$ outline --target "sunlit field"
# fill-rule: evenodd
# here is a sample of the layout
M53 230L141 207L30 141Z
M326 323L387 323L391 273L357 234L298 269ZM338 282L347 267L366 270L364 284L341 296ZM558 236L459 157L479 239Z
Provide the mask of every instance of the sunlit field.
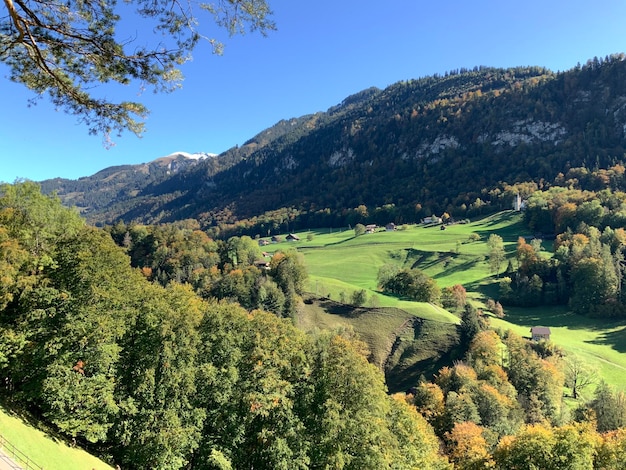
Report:
M389 232L380 227L377 232L356 237L353 229L329 229L298 233L300 241L286 242L269 246L272 250L293 247L304 255L309 275L308 290L316 297L328 298L338 302L348 302L354 290L366 289L369 307L392 307L392 318L374 312L366 321L359 318L347 320L341 317L325 315L319 310L312 318L302 319L303 325L334 328L348 324L374 345L378 361L388 346L381 338L390 336L409 315L429 320L451 324L459 323L458 313L450 313L436 306L385 295L377 289L377 276L379 268L386 264L419 268L436 280L440 287L462 284L468 290L468 297L477 307L483 307L487 298L497 294L497 278L489 269L487 241L491 233L502 236L508 259L514 259L517 240L521 235L529 241L533 236L523 227L520 214L509 211L479 220L449 225L442 231L439 226L408 225ZM527 337L531 326L548 326L552 329L552 340L568 354L576 354L594 366L605 381L615 387L626 390L626 321L616 322L603 319L592 319L573 314L565 307L505 308L505 319L491 319L492 327L504 330L511 329ZM551 243L544 243L545 255L550 256Z
M44 432L31 424L26 420L8 411L0 405L0 434L7 443L3 446L4 451L10 456L23 468L42 468L46 470L108 470L113 468L95 457L72 445L54 437L53 433L49 429ZM25 456L30 459L27 463Z

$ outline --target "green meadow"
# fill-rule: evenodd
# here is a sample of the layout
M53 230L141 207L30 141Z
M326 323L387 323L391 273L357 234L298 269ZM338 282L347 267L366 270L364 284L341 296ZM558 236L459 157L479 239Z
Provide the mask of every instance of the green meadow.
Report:
M450 344L451 329L459 320L458 315L432 305L414 302L385 295L377 289L377 272L385 264L419 268L436 280L440 287L462 284L468 292L468 297L476 306L484 308L486 300L497 293L497 278L489 271L487 240L493 232L503 237L507 257L514 259L517 240L521 236L529 240L533 237L524 227L519 213L508 211L478 220L450 225L444 231L438 226L408 225L390 233L381 228L376 232L355 237L352 229L322 230L298 233L300 240L270 246L277 249L292 246L304 255L309 275L308 289L312 297L334 303L335 308L324 307L323 302L309 302L297 321L303 329L320 328L351 328L370 345L372 362L388 370L399 367L390 384L391 390L408 384L401 374L408 374L411 380L417 376L410 373L424 356L439 359L443 358L442 348ZM615 387L626 390L626 321L589 318L573 314L566 307L505 308L505 319L491 319L492 328L511 329L527 337L532 326L550 326L554 343L568 354L576 354L595 368L606 382ZM368 303L358 316L343 312L336 306L348 302L353 292L362 289L367 292ZM419 334L407 327L411 318L423 320ZM546 256L550 256L551 243L543 243ZM420 348L430 349L427 353L414 353ZM429 333L425 336L423 325L429 325Z
M23 468L41 468L47 470L112 470L112 467L86 452L63 441L54 437L54 433L49 430L42 430L38 427L40 423L26 419L13 413L7 408L0 406L0 435L5 443L3 447L4 452L10 456ZM26 455L29 460L25 461Z
M529 335L529 328L535 325L548 326L551 330L551 340L568 354L576 355L588 364L593 365L599 376L612 386L626 391L626 321L590 318L575 314L564 307L545 308L539 307L530 309L512 308L506 309L506 317L502 320L493 318L490 322L494 328L511 329L522 335Z
M523 227L518 213L507 212L472 223L450 225L444 230L440 230L440 226L407 225L394 232L380 231L355 237L353 230L347 229L330 233L322 231L312 232L313 238L310 242L306 240L308 232L300 234L302 240L290 243L305 255L310 281L310 290L322 295L324 287L332 294L341 289L365 289L376 295L376 279L379 268L386 263L418 267L437 280L440 287L462 284L469 290L484 282L491 275L486 257L488 253L486 242L491 233L502 235L508 255L513 256L518 236L531 236ZM381 299L385 306L396 306L391 298ZM471 234L480 237L478 241L470 241Z

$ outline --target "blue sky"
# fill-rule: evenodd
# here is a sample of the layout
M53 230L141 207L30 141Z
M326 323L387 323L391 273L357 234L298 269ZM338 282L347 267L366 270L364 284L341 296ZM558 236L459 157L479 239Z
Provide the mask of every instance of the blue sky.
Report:
M194 55L194 60L183 66L184 80L182 89L170 94L153 94L149 89L139 96L139 85L128 86L119 95L120 99L139 99L151 109L145 134L141 139L130 133L114 138L115 146L106 150L100 137L88 135L87 130L75 118L54 110L45 98L33 107L27 107L30 91L5 79L7 70L0 67L0 95L2 99L0 118L0 181L11 182L20 177L37 181L58 176L68 178L90 175L108 166L146 162L176 151L219 153L240 144L280 120L326 110L350 95L371 86L383 88L398 81L479 65L502 67L525 65L545 66L553 70L567 70L594 57L626 51L626 3L621 0L571 0L481 1L453 0L447 1L391 0L387 2L365 0L329 0L305 1L269 0L278 29L265 38L252 33L228 39L217 33L227 43L223 57L212 55L208 46L201 47Z

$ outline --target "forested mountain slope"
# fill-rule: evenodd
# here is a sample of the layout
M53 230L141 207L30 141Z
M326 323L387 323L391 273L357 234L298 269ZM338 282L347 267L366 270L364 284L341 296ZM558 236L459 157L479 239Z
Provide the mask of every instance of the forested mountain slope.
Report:
M600 59L595 58L584 65L559 74L537 66L500 69L482 67L397 83L383 90L369 89L350 97L330 110L279 123L240 147L124 194L88 212L91 222L110 222L117 219L151 222L169 221L191 217L200 219L205 226L234 222L291 207L302 226L345 223L345 213L362 205L370 212L386 208L385 217L405 222L445 211L461 217L478 207L495 203L493 190L506 184L532 181L540 185L549 184L573 167L605 168L621 161L626 149L626 63L622 54ZM68 191L46 181L45 191L57 190L64 201L73 203ZM497 204L511 204L500 199Z
M173 154L166 157L162 157L148 163L133 165L122 165L105 168L93 175L80 178L76 180L57 178L46 180L41 183L42 190L47 193L57 192L62 195L65 204L75 206L87 213L100 210L117 201L135 197L141 191L150 185L168 179L171 175L197 164L200 159L192 159L180 154Z

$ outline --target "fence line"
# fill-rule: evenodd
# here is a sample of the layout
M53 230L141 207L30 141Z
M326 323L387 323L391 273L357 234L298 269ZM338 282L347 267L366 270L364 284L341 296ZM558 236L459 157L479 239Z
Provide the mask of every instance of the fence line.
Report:
M24 466L24 470L44 470L43 468L35 463L25 454L21 451L13 444L1 435L0 436L0 446L5 452L5 453L19 464Z

